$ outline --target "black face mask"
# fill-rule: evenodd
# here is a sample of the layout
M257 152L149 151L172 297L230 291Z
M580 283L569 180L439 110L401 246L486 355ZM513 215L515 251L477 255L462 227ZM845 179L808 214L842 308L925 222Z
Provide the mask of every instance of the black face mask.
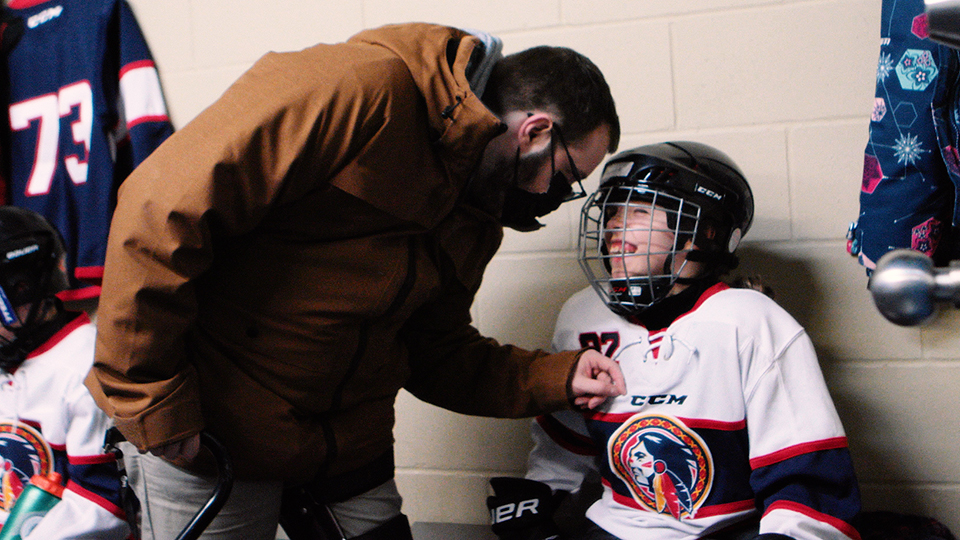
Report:
M558 125L554 123L554 129L551 133L550 149L552 177L547 193L531 193L518 187L520 160L520 151L515 155L514 180L505 193L501 219L503 225L522 232L528 232L537 230L545 226L536 219L556 210L563 203L585 197L580 176ZM574 193L572 183L562 172L556 170L553 133L557 135L566 153L568 161L579 189L579 193Z
M501 217L501 221L503 225L522 232L528 232L537 230L545 226L536 219L552 212L568 199L572 191L571 186L563 175L558 173L553 176L549 189L546 193L532 193L512 185L506 192Z

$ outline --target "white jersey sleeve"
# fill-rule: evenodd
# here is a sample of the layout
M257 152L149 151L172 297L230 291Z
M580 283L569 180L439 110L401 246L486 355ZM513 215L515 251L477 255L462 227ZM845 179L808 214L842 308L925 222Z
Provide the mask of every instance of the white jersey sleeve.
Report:
M549 485L555 491L576 492L589 474L597 470L597 459L598 453L586 430L586 426L582 415L573 411L561 411L556 413L539 417L532 422L531 433L534 444L528 459L527 479L539 481Z
M77 540L81 539L114 540L122 540L128 538L130 533L127 523L84 496L79 495L73 490L68 489L64 491L62 500L50 510L24 540Z

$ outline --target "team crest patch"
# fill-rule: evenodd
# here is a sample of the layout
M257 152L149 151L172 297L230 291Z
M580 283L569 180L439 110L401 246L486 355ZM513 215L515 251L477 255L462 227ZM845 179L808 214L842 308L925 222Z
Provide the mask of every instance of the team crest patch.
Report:
M7 420L0 422L0 459L2 463L0 470L0 510L9 512L17 498L35 474L48 475L53 469L53 453L48 443L36 429L20 422Z
M670 515L679 520L693 518L709 493L712 485L714 469L712 458L707 447L700 437L679 420L670 416L640 413L632 417L613 434L608 445L608 457L612 470L628 487L634 500L651 511Z

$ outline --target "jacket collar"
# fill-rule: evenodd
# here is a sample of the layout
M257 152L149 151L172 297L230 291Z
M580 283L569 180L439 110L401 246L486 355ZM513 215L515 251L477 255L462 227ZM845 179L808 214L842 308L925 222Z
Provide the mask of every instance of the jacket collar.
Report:
M484 71L488 73L499 54L499 40L485 35L474 35L459 29L423 23L390 25L362 32L350 38L349 42L370 44L387 48L404 62L425 100L431 129L435 134L438 153L452 176L465 182L479 162L484 149L491 140L505 130L505 124L483 104L472 88L467 73L469 67L477 85L485 85ZM474 58L474 52L479 47L485 51Z

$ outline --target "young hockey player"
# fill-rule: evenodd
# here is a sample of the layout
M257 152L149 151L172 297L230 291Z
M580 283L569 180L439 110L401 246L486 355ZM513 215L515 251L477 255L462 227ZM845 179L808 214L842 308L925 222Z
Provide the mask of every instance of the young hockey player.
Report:
M553 341L557 351L592 346L619 362L627 383L627 394L612 400L600 411L566 412L538 418L533 429L535 442L526 479L494 478L495 495L489 500L495 531L503 538L526 539L556 538L549 510L557 493L577 491L588 472L599 470L603 495L587 510L587 531L576 538L658 540L750 538L816 540L860 538L852 523L860 509L859 492L844 431L824 382L812 344L802 327L772 300L757 290L728 287L720 278L738 264L734 252L753 219L753 199L749 185L732 159L703 143L677 142L645 146L616 155L605 167L600 188L585 204L581 220L579 260L593 287L575 294L560 312Z
M119 505L120 479L114 457L103 452L105 432L110 425L109 419L95 404L82 382L93 362L95 329L86 314L67 311L55 294L68 288L63 244L59 234L42 216L30 210L9 206L0 206L0 387L0 520L6 520L18 497L35 475L61 474L65 484L62 499L39 521L19 529L24 540L53 540L83 538L125 539L130 532Z

